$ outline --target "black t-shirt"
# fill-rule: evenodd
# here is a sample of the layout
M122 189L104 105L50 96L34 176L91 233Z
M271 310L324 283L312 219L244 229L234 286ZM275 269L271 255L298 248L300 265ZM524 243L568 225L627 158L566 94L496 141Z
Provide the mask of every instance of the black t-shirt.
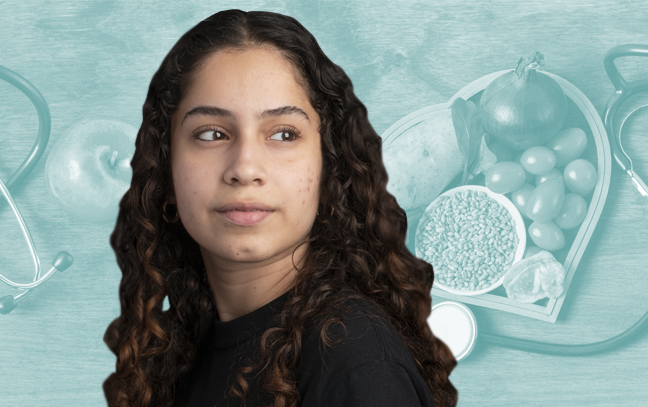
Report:
M417 369L411 354L402 339L380 312L368 300L348 299L346 303L351 311L343 315L347 335L345 340L332 347L325 347L318 330L316 334L308 335L303 342L301 360L294 372L300 399L296 406L305 407L390 407L399 406L436 407L431 391ZM217 316L211 317L193 369L178 391L173 407L233 407L242 405L249 407L262 405L259 400L269 404L268 394L258 395L262 379L253 380L248 376L250 387L250 396L243 405L240 398L230 395L226 384L236 384L236 388L241 389L233 376L239 366L250 366L246 358L256 362L259 336L269 327L272 317L280 313L289 293L285 293L259 309L230 321L220 322ZM329 331L335 339L344 332L339 324L330 324ZM367 314L377 315L379 319L371 318Z

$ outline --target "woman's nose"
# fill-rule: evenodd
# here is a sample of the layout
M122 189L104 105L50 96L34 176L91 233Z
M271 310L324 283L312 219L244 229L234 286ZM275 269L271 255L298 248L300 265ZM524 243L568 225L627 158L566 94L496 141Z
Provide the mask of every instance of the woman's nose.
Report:
M265 183L267 176L265 168L264 146L263 141L256 133L250 131L244 134L240 134L236 139L233 146L228 152L228 166L224 174L225 181L229 184L236 184L247 185L255 182L261 184Z

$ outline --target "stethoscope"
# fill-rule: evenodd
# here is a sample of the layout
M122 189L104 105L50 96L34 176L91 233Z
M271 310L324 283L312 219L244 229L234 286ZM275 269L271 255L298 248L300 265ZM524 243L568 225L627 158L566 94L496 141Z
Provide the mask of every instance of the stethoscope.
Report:
M621 135L623 126L629 117L638 111L648 106L641 106L631 111L622 121L618 131L615 131L615 116L620 106L635 94L648 91L648 80L626 81L619 72L614 62L617 58L627 56L648 56L648 45L632 44L625 44L613 48L604 56L604 67L614 86L616 91L609 100L605 109L604 122L614 157L619 165L631 178L633 184L643 196L648 197L648 187L634 171L631 159L624 150L621 141ZM491 345L529 352L557 356L584 356L602 353L622 346L630 342L644 332L648 326L648 311L636 323L623 332L611 338L597 342L585 344L557 344L491 334L479 332L479 340ZM455 357L459 360L468 355L473 349L477 335L477 324L473 313L464 304L449 301L434 305L432 316L435 312L442 312L463 324L462 329L470 335L468 338L461 338L462 345Z
M30 294L33 289L46 281L57 271L63 271L70 267L73 262L73 258L67 251L61 251L55 256L50 269L45 275L41 276L41 269L40 260L37 253L30 233L19 210L12 197L11 192L22 182L37 163L45 150L49 139L51 127L51 120L48 106L42 95L29 81L6 67L0 65L0 78L19 89L31 100L35 107L39 118L39 128L36 140L29 154L20 166L14 173L6 185L0 177L0 188L19 222L23 234L28 244L35 268L35 274L32 282L25 284L17 283L0 274L0 280L10 286L24 291L16 295L8 295L0 298L0 314L7 314L16 308L18 302Z

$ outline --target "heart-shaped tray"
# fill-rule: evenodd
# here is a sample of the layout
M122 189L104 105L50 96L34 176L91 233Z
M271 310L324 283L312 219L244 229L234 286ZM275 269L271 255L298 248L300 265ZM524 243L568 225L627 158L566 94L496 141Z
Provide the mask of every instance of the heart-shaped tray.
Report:
M556 321L574 274L595 228L605 203L609 187L611 171L611 152L604 124L593 105L581 91L568 81L554 74L543 71L560 85L568 98L568 114L564 127L578 127L584 130L588 139L588 145L580 158L584 158L592 162L597 170L597 184L588 203L587 215L579 228L564 231L567 244L559 251L552 252L557 261L561 262L566 272L563 294L556 299L544 299L532 304L525 304L508 298L505 289L501 287L488 293L471 296L453 294L435 287L431 290L433 298L441 297L457 301L500 310L551 322ZM409 129L426 120L436 111L450 108L455 99L460 98L473 101L477 106L483 90L496 78L511 70L503 70L485 76L474 81L455 94L448 102L426 107L407 115L388 128L382 135L383 150ZM414 253L414 233L423 211L408 211L408 248ZM447 186L444 192L456 186L458 179Z

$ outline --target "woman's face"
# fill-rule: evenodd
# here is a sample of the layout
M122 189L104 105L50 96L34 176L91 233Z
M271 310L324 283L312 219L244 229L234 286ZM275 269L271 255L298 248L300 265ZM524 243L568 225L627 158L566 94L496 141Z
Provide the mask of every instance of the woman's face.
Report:
M264 48L249 48L244 50L220 50L204 61L173 117L171 144L171 164L177 208L184 227L200 246L207 265L225 269L236 269L242 266L261 266L289 256L297 245L307 238L316 215L319 197L319 183L322 166L318 115L311 105L304 90L296 80L296 73L291 64L276 51Z

